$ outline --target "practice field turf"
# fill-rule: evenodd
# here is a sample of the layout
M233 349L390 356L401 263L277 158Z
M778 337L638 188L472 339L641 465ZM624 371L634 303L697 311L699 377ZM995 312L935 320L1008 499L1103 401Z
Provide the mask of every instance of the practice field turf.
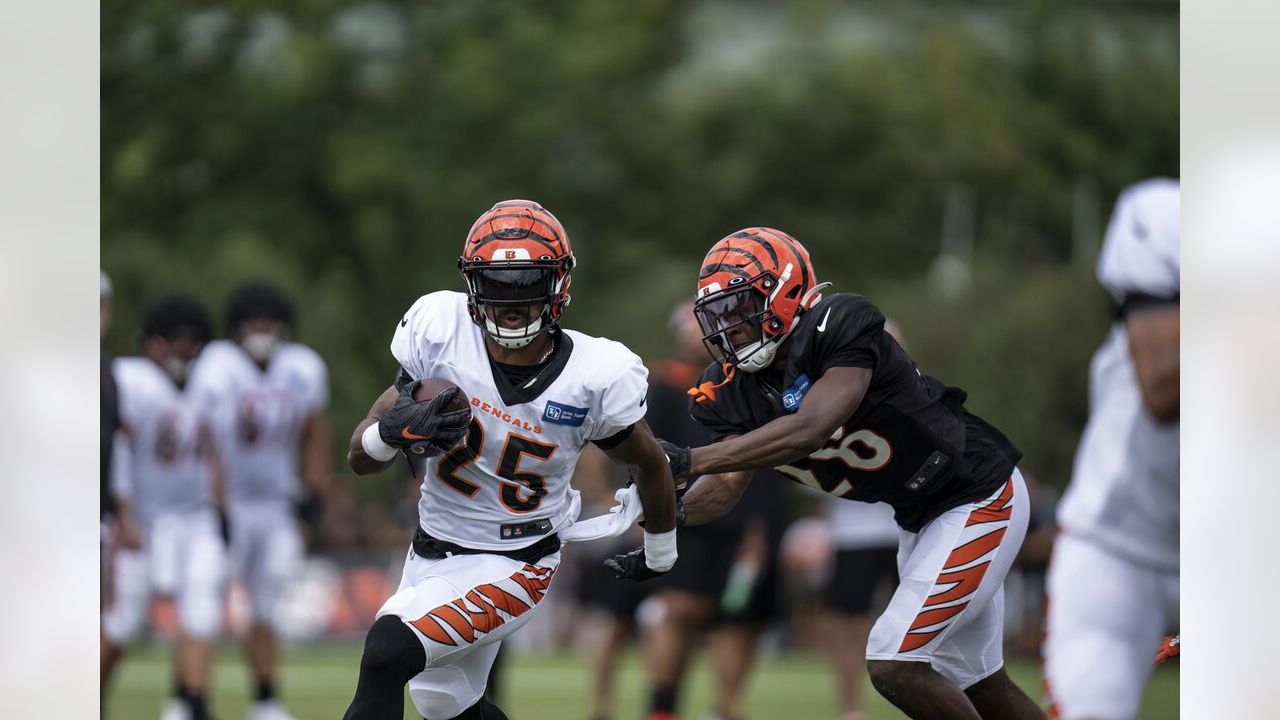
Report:
M578 654L513 653L509 657L501 704L513 720L587 720L589 660ZM749 720L836 720L833 680L829 663L819 655L772 654L765 657L751 680L746 706ZM282 684L289 710L302 720L335 720L340 718L353 693L359 659L359 645L332 645L289 649ZM171 687L171 669L163 647L140 648L126 658L114 682L106 716L114 720L151 720L157 717ZM245 668L236 650L223 648L216 670L211 709L219 720L237 720L245 716L248 688ZM1143 720L1172 720L1179 717L1177 663L1161 668L1148 688L1142 716ZM616 689L615 720L642 720L645 692L641 665L633 652L624 662ZM711 706L711 679L706 664L697 662L686 692L683 718L703 720ZM1040 685L1037 665L1017 660L1009 665L1015 679L1037 699ZM868 683L869 717L874 720L904 717L876 695ZM419 718L406 701L406 718Z

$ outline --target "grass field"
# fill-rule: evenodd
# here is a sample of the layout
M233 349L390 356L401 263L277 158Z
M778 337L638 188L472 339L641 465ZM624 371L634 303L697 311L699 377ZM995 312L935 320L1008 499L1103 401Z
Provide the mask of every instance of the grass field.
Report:
M586 720L590 662L579 654L514 653L510 656L501 704L513 720ZM775 654L765 657L751 683L745 708L751 720L836 720L833 680L829 665L822 656ZM353 693L359 657L359 645L335 645L290 649L282 682L287 708L302 720L335 720L341 717ZM136 650L126 658L113 684L107 716L113 720L154 720L172 685L167 652L160 645ZM214 715L221 720L244 718L248 689L245 667L235 649L224 648L219 658L211 701ZM1173 720L1179 717L1177 664L1161 668L1146 692L1142 720ZM616 691L615 720L640 720L643 716L645 691L642 669L634 653L624 662ZM685 694L683 718L701 720L711 708L711 679L705 664L697 663ZM1038 666L1021 660L1009 665L1014 678L1034 697L1039 698ZM867 685L871 720L904 717L876 695ZM406 703L406 718L418 719L410 704Z

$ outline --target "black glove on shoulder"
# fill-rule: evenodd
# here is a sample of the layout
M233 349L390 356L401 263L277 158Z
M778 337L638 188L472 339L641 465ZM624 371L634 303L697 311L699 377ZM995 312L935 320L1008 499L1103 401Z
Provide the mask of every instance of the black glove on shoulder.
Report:
M604 562L605 566L612 570L618 578L637 581L646 581L666 573L655 571L647 566L644 548L643 546L626 553L615 555Z
M415 381L404 386L394 405L379 422L379 435L383 442L394 447L406 448L417 454L435 455L452 448L466 436L471 416L469 406L458 410L446 411L446 407L456 401L462 391L456 387L447 388L427 403L419 403L413 400L413 394L421 382Z

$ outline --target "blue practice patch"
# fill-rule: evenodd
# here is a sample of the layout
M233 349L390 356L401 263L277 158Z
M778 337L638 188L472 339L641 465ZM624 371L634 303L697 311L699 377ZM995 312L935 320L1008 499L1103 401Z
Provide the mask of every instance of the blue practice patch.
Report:
M790 413L795 412L799 407L804 397L812 386L811 382L807 375L801 374L797 378L794 384L782 393L782 404L785 410Z
M542 420L547 423L570 426L581 426L588 413L588 409L575 407L554 402L548 400Z

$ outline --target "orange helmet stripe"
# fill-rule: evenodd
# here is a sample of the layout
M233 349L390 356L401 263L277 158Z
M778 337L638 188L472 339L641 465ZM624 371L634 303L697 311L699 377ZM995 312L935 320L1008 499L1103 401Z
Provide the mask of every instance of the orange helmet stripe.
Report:
M800 268L802 274L801 283L801 287L810 287L809 267L809 263L801 252L800 248L794 238L785 233L767 228L759 228L761 232L776 238L789 250L794 258L794 265Z
M464 245L464 256L474 257L478 250L491 242L502 241L520 246L522 242L531 255L550 254L559 259L571 253L567 235L559 221L548 211L535 202L524 200L508 200L496 204L472 225Z

